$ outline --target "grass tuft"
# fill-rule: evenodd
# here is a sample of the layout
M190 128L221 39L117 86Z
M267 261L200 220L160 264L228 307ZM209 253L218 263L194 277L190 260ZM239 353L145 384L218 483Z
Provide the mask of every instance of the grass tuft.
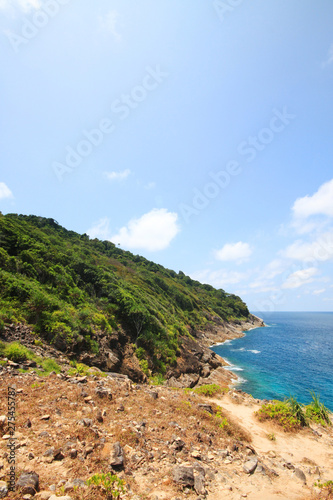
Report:
M216 384L207 384L196 388L192 391L197 394L206 396L211 397L217 394L226 392L226 390Z

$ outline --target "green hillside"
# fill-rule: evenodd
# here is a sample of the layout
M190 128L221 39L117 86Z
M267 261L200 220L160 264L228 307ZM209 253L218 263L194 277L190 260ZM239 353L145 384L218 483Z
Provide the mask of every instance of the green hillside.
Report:
M249 312L243 301L238 297L193 280L181 272L177 273L142 257L122 250L109 241L91 240L86 234L80 235L62 227L54 220L40 217L11 214L5 216L0 213L0 334L6 324L19 323L30 324L36 336L64 351L74 349L86 350L97 354L99 349L99 334L110 335L119 332L137 347L137 356L143 360L148 359L156 371L164 373L167 365L176 365L178 347L182 337L194 334L218 317L225 321L238 321L248 318Z

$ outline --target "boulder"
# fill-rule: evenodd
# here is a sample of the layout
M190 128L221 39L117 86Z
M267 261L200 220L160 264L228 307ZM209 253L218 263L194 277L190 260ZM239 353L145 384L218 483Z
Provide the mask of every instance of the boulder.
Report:
M175 466L172 471L173 480L178 484L191 487L194 486L194 472L193 467L185 466Z
M110 390L100 386L95 389L95 391L96 395L100 398L105 398L111 400L112 400L112 394Z
M16 484L16 486L20 489L22 494L30 494L34 496L39 489L39 475L34 472L24 472L26 473L21 474Z
M306 484L306 477L304 473L301 469L297 468L295 468L295 471L294 476L305 484Z
M244 472L248 474L253 474L258 464L258 462L257 458L252 458L254 459L249 460L244 463L243 468Z
M194 476L194 488L197 494L200 495L204 495L206 494L205 485L205 480L203 475L201 474Z
M175 451L181 451L185 446L185 442L178 437L177 437L173 440L172 447Z
M211 405L207 404L198 404L198 408L203 410L211 414L212 416L213 414L213 409Z
M124 451L119 442L116 442L113 446L110 456L110 465L113 467L122 467L124 464Z

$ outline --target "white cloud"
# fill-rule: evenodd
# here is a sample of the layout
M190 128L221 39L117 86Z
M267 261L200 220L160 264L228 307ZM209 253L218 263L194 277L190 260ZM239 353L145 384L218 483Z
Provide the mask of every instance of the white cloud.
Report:
M283 273L285 270L287 266L286 262L281 260L282 259L275 259L266 265L263 271L262 276L268 280L270 280Z
M321 289L313 291L313 295L319 295L325 292L326 291L325 287L324 289Z
M219 270L215 271L206 269L191 274L192 279L196 280L202 283L207 283L217 288L225 288L226 285L231 285L240 283L248 278L248 273L244 273L233 271Z
M333 232L326 232L319 236L315 241L309 242L304 242L301 240L296 241L281 252L282 256L290 259L297 260L305 262L310 261L325 261L329 260L333 258Z
M294 272L288 276L287 280L283 283L282 288L285 289L291 289L300 287L310 283L314 281L314 276L316 276L318 272L318 268L313 267L302 270L299 270Z
M5 10L7 10L11 8L17 8L24 11L25 12L27 12L33 9L37 9L41 8L42 4L43 3L39 0L0 0L0 9Z
M305 197L299 198L296 200L292 208L294 215L295 219L304 219L310 216L315 215L325 215L333 218L333 179L321 185L316 193L311 196L307 195Z
M106 240L109 239L110 235L109 224L109 220L107 217L100 219L96 224L89 229L88 228L87 233L92 239L97 238L102 240Z
M168 212L167 209L154 209L139 218L130 220L127 226L122 227L117 234L110 237L115 244L119 244L128 248L144 249L150 251L155 251L162 250L168 247L171 242L181 229L177 223L178 216L176 213Z
M0 183L0 200L3 199L9 198L13 198L13 195L11 191L5 183L1 182Z
M105 16L101 17L99 17L99 21L101 26L107 33L111 34L116 42L120 42L122 40L122 36L121 35L118 31L117 24L118 24L119 14L116 10L110 10Z
M113 181L122 181L128 178L131 173L132 172L128 169L123 170L125 171L121 171L117 172L115 171L109 172L104 172L105 177L112 182Z
M223 246L220 250L216 250L214 253L217 260L226 261L235 261L239 264L245 261L250 257L252 253L252 249L248 243L244 243L240 241L234 244L230 244L228 243Z
M327 59L322 63L322 67L325 67L333 63L333 45L332 43L329 49Z

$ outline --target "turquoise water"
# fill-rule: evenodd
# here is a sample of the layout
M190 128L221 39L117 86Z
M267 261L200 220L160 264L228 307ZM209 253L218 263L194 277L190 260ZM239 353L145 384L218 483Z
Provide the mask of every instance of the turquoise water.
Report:
M275 312L260 315L268 327L258 328L247 332L244 338L232 340L211 349L228 361L231 365L230 369L240 377L239 388L259 399L282 399L291 395L295 396L300 402L307 403L311 401L310 389L320 395L320 400L333 412L333 313L308 313Z

